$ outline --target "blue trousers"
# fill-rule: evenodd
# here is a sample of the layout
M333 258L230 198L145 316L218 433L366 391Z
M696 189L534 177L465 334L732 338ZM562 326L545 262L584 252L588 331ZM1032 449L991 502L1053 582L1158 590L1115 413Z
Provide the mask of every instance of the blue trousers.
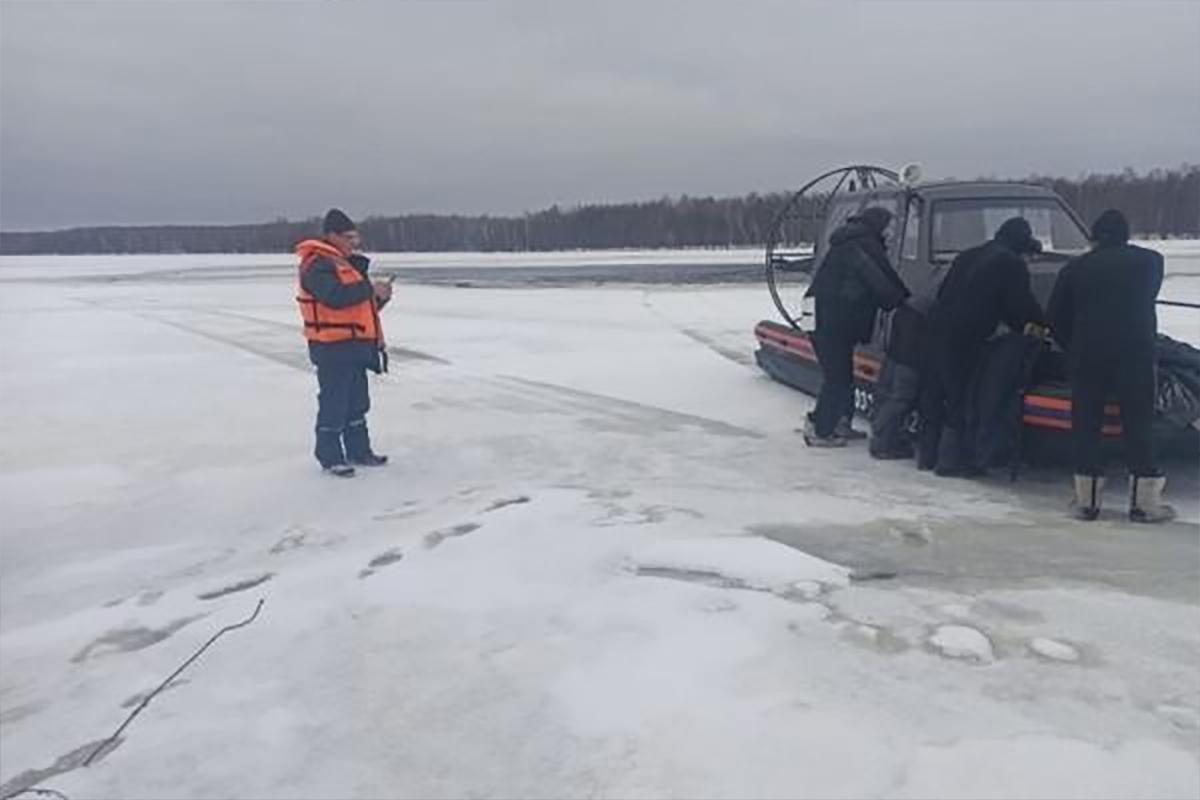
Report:
M317 375L319 388L315 456L324 467L345 462L349 458L353 459L369 448L365 417L370 408L370 402L366 368L360 364L349 361L330 360L317 364Z

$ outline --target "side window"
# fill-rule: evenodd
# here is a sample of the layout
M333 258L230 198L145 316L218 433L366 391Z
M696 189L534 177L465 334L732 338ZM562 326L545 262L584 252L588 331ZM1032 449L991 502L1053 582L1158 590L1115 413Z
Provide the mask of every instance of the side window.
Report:
M919 249L919 240L921 229L922 215L922 202L914 197L910 202L908 207L900 254L902 260L914 261L918 259Z

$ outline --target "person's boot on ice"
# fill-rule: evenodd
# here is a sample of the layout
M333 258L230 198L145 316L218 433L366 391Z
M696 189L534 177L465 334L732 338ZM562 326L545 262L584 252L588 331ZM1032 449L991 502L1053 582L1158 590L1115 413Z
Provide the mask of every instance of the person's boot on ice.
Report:
M1075 496L1071 504L1071 512L1074 517L1082 521L1094 521L1100 515L1102 494L1106 480L1102 476L1083 475L1075 474L1074 479Z
M314 454L323 470L339 477L352 477L355 473L354 468L347 463L342 443L342 430L335 428L326 428L318 426L316 433L316 444Z
M1165 488L1166 478L1162 476L1143 476L1131 475L1130 480L1130 500L1129 517L1132 521L1142 523L1158 523L1171 521L1177 516L1174 508L1162 502L1162 495Z
M344 437L346 457L349 463L357 466L376 467L388 464L388 457L374 452L371 446L369 434L365 419L357 419L348 423L344 433Z

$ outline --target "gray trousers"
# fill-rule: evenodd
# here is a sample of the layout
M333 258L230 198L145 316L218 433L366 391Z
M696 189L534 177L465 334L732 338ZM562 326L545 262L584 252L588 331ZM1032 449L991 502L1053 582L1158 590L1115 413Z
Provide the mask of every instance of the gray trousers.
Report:
M886 358L875 391L875 400L871 423L872 428L871 453L893 453L912 447L908 428L909 419L918 405L920 386L920 373L915 369Z

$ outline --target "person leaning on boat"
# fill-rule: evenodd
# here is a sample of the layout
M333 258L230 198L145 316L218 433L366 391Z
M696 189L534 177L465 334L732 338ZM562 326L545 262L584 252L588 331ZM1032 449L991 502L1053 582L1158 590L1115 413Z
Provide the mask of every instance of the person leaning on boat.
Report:
M966 429L968 385L983 353L985 343L1003 322L1011 331L1025 331L1042 337L1045 332L1044 314L1033 292L1026 258L1042 250L1026 219L1014 216L1001 224L991 240L957 255L939 289L936 301L927 318L926 374L922 376L921 418L918 463L920 469L935 469L939 476L969 476L979 473L974 463L969 433Z
M885 234L893 215L885 208L871 207L852 217L830 235L829 248L806 294L815 299L816 325L813 341L823 378L815 410L809 414L803 431L806 444L813 447L843 447L852 433L848 415L853 407L853 354L857 344L868 342L873 334L878 311L895 309L909 296L909 292L888 260Z

